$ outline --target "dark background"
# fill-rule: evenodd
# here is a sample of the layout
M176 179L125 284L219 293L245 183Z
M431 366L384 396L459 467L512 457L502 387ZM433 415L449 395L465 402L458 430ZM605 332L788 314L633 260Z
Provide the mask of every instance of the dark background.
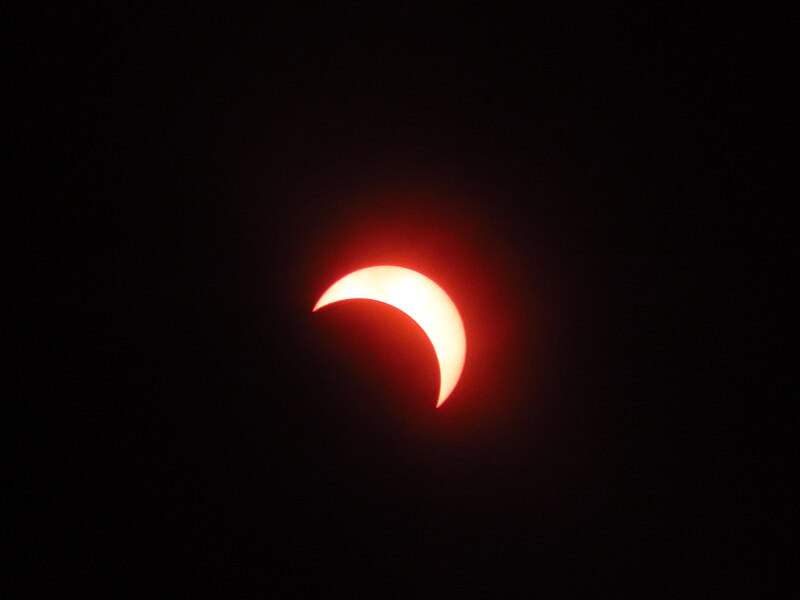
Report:
M41 268L29 276L41 290L31 304L44 330L31 356L46 369L25 386L41 417L30 422L25 468L49 493L25 497L38 525L20 556L32 589L146 595L166 590L234 597L345 588L388 597L583 595L685 596L734 587L748 524L728 517L722 503L742 493L716 448L739 400L721 391L733 366L728 248L737 241L741 193L753 183L740 149L752 143L751 95L759 89L760 53L771 41L765 15L735 19L717 12L572 10L426 9L295 8L288 5L267 10L169 10L45 11L23 15L14 55L23 83L11 92L25 105L18 155L37 166L26 179L29 237L23 249ZM318 296L341 275L371 264L397 264L420 270L448 291L463 315L469 343L465 372L452 397L437 411L438 371L432 348L414 322L390 308L356 300L311 313Z

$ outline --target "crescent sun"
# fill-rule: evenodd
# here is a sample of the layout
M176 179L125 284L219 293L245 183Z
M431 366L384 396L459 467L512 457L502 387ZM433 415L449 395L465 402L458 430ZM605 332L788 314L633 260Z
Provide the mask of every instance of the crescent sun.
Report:
M453 391L462 373L466 354L466 337L462 319L455 305L445 291L429 278L413 270L397 266L373 266L358 270L343 277L326 290L313 308L314 312L334 302L351 299L369 299L391 305L406 314L421 327L433 345L439 363L440 385L437 408L441 406Z

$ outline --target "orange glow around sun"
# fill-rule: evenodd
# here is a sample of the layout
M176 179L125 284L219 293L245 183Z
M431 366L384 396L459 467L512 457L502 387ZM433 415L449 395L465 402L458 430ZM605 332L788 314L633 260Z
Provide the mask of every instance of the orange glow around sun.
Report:
M373 266L350 273L333 284L320 298L314 307L313 312L334 302L350 299L367 299L386 303L402 311L414 320L423 329L433 346L440 366L440 389L436 407L440 407L450 395L458 382L464 366L466 351L466 338L462 319L453 301L435 282L415 271L397 266Z

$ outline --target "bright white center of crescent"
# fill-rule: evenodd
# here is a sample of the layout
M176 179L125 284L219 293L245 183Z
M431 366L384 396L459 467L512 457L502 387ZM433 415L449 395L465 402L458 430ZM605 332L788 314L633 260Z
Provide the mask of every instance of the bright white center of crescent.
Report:
M374 266L355 271L336 282L323 294L315 306L314 311L334 302L350 299L366 299L378 301L391 305L405 313L421 327L431 341L438 359L440 370L440 391L436 407L440 407L454 389L461 374L465 361L466 341L463 323L455 305L447 294L432 280L410 269L394 266Z

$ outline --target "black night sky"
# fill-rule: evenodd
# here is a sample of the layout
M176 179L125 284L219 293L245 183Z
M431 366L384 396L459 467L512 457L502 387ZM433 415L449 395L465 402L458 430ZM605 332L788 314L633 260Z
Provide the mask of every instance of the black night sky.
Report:
M39 526L23 553L32 589L110 597L186 593L228 598L351 593L377 598L530 597L684 597L728 588L737 535L714 505L721 497L715 442L729 424L719 413L721 383L732 362L722 247L731 242L729 193L749 183L736 149L747 141L745 76L752 75L748 44L765 33L757 20L733 23L720 14L675 11L540 10L295 7L287 3L254 11L198 8L42 11L23 20L29 35L15 50L29 96L20 154L39 165L28 183L36 235L26 248L48 274L36 305L44 329L35 360L46 368L27 390L41 416L25 431L31 442L24 469L50 491L30 498ZM328 285L353 269L393 263L426 273L450 293L464 319L469 347L464 375L449 401L437 411L438 371L432 347L411 320L391 308L354 300L312 315L311 308Z

